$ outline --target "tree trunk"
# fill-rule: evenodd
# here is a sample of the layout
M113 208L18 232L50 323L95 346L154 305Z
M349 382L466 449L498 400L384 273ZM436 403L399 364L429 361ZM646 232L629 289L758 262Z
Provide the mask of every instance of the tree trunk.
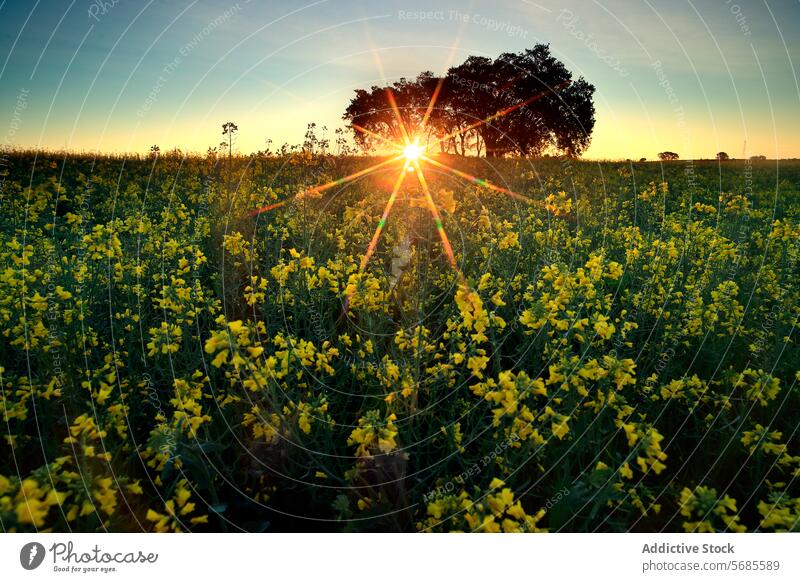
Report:
M485 134L487 135L482 135L486 153L486 158L494 158L499 157L502 152L500 145L500 141L496 140L496 136L495 136L490 133Z

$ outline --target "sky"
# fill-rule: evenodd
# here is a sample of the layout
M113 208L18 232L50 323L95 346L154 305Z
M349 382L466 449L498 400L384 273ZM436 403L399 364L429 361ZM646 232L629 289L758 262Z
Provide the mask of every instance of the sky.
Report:
M0 145L105 152L146 152L151 145L201 152L221 142L221 125L228 120L238 124L237 150L245 153L264 149L268 138L276 145L301 143L308 122L333 129L343 126L342 115L356 89L389 82L430 70L440 75L472 54L493 57L544 43L574 73L595 85L596 123L587 159L653 158L662 150L676 151L685 159L711 158L720 150L733 156L800 157L800 0L602 0L473 0L169 0L0 0Z

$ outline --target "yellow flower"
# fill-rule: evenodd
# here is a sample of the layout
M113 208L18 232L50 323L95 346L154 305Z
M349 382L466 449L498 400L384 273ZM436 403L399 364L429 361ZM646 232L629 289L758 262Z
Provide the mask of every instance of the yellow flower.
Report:
M609 322L609 320L606 316L598 314L593 325L594 330L601 339L606 340L610 339L613 334L615 330L615 326Z
M32 525L37 528L45 527L45 520L51 507L62 504L68 494L58 492L47 485L42 487L35 479L29 478L21 481L19 489L15 497L16 505L15 514L19 523Z
M171 354L175 353L179 350L182 337L182 329L176 325L162 321L160 328L150 328L151 341L146 345L149 349L148 355L153 356L159 353L164 354Z
M509 232L499 241L498 245L501 250L504 250L510 248L520 248L518 233L516 232Z
M352 431L348 440L348 445L358 445L356 455L360 457L365 457L380 453L388 453L394 451L397 447L396 439L398 432L393 422L397 417L393 414L388 415L385 420L381 418L380 411L372 410L358 420L358 427Z
M485 356L473 356L468 359L467 366L475 377L482 380L483 376L482 371L484 370L489 360L489 358Z
M569 431L568 423L569 417L561 416L559 422L552 422L552 429L554 436L561 440L566 436Z
M696 531L709 533L719 531L744 532L747 528L739 523L740 518L737 512L736 501L732 498L726 495L719 497L716 489L703 486L698 486L693 490L686 487L680 493L680 513L687 518L683 525L685 531L690 532ZM693 517L696 521L690 521Z
M182 523L188 522L194 525L208 522L208 515L191 515L196 510L196 504L190 501L191 495L187 480L183 479L177 483L172 499L167 500L164 505L164 514L149 508L146 514L146 519L154 524L152 529L159 533L172 531L177 532L182 531Z

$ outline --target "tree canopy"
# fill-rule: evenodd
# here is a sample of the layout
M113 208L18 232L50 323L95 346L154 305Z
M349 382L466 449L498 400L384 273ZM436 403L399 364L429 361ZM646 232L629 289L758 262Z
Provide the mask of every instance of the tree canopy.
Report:
M381 138L402 142L406 133L429 145L437 144L441 151L463 155L472 154L493 157L504 155L539 156L546 154L578 156L589 146L595 121L593 99L595 88L582 77L575 79L563 63L551 55L549 45L539 44L520 53L504 53L495 59L472 56L459 66L451 67L443 78L424 71L414 79L402 78L388 86L357 90L343 116L353 131L357 144L367 150L381 145Z

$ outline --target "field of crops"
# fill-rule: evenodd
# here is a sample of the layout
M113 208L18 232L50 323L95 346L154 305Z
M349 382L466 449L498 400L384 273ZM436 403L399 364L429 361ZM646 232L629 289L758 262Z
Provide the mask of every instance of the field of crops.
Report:
M452 266L418 180L405 180L369 260L364 260L398 172L397 164L323 193L300 195L310 187L353 173L374 159L302 156L221 158L169 155L139 159L12 152L7 158L0 195L0 378L3 423L0 459L0 523L4 531L745 531L800 530L800 452L798 448L800 356L795 328L800 312L800 163L759 161L643 163L446 159L447 163L526 197L528 202L427 167L426 176L457 266Z

